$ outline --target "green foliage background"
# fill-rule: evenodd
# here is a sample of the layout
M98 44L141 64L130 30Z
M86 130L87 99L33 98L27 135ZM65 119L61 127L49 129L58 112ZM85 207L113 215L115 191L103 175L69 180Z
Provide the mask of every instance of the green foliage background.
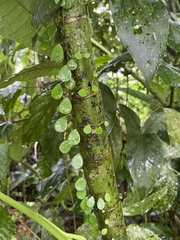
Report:
M85 1L85 5L89 22L90 33L93 45L94 59L97 70L102 94L106 121L108 121L107 132L112 148L117 182L123 205L123 211L126 222L129 239L177 239L180 235L180 203L179 199L180 143L179 121L180 117L180 93L179 89L180 79L180 7L178 1L116 0L109 1L104 0L99 2ZM55 85L60 83L67 97L71 94L65 82L58 78L59 69L63 67L66 63L63 57L60 63L55 61L51 55L53 49L62 37L56 26L58 15L57 9L63 6L63 1L40 1L0 0L0 30L1 35L0 52L0 190L8 194L17 201L21 201L67 232L75 232L89 239L100 239L101 235L97 228L97 221L93 214L88 214L88 208L84 210L77 194L75 183L78 179L84 176L83 169L74 169L71 164L72 157L79 152L78 146L73 146L68 154L62 154L59 150L59 146L73 130L72 117L70 113L67 117L68 123L65 132L56 132L53 125L64 114L56 110L61 101L53 99L51 92ZM39 225L28 218L21 219L20 213L5 207L4 203L0 202L1 206L0 211L4 219L0 222L1 236L10 239L41 239L54 238ZM111 60L128 52L128 60L116 59L113 63ZM70 1L64 1L66 8Z

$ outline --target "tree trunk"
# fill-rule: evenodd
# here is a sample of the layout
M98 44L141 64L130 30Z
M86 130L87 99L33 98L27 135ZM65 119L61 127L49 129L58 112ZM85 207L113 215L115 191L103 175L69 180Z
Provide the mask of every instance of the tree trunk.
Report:
M99 210L96 205L94 210L97 217L100 231L103 229L107 229L107 234L103 235L103 239L107 240L114 239L114 240L127 239L121 203L119 199L119 195L116 182L112 154L107 133L103 123L104 121L104 113L101 93L100 90L96 93L91 90L92 86L98 86L98 80L93 75L95 68L93 60L93 56L90 35L90 31L87 17L85 11L84 0L73 0L73 5L70 10L61 12L61 20L59 24L65 41L65 51L67 59L74 58L75 54L78 52L82 54L82 59L78 60L78 67L74 73L73 77L76 82L76 87L72 94L73 111L72 112L74 124L78 131L81 138L80 147L80 151L84 161L84 172L88 185L90 193L95 198L96 204L99 198L101 198L105 201L105 206L103 210ZM83 129L88 123L92 128L92 132L89 134L84 134ZM78 91L81 89L86 89L88 95L84 98L79 96ZM103 129L102 134L96 134L96 128L100 125ZM109 193L110 201L105 200L105 193Z

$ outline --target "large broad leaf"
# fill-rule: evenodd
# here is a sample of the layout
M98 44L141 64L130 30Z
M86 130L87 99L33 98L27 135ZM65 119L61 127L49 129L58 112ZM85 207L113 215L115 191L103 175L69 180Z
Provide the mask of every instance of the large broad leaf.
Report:
M154 232L150 230L139 226L134 224L130 224L127 228L128 239L135 240L160 240L162 239L158 237Z
M57 104L57 102L51 97L50 93L46 94L41 95L34 99L30 106L31 110L31 114L29 118L24 124L23 138L23 142L26 141L28 142L39 141L41 134L43 130L49 122L53 115L56 110Z
M60 132L55 131L54 127L54 123L55 123L59 116L57 113L56 113L46 126L44 128L40 139L41 151L40 156L38 160L38 168L40 172L42 178L44 178L50 176L52 172L52 166L53 166L57 163L61 156L61 152L59 150L59 146L60 144L63 140L63 133L58 133Z
M9 171L10 159L9 160L8 147L8 142L6 137L4 137L0 139L0 191L6 191L7 185L7 175Z
M39 77L45 76L49 76L53 75L55 70L60 69L60 64L54 63L56 62L49 62L51 61L42 63L29 67L26 68L19 72L9 79L5 81L0 83L0 87L3 88L4 88L13 83L16 81L27 82L35 79ZM12 86L15 86L20 83L15 83L17 84ZM1 91L3 91L2 89Z
M116 120L116 101L114 96L112 92L108 86L100 82L99 85L102 95L103 103L105 114L105 120L108 121L109 124L107 128L108 134L111 132Z
M37 5L40 1L36 4L35 0L30 1L14 0L0 0L1 11L0 12L0 31L1 35L7 38L15 41L22 44L22 45L27 47L34 48L39 51L50 55L52 49L54 45L54 40L53 42L50 35L50 39L46 39L47 41L47 47L43 49L40 45L44 41L43 37L46 33L47 28L51 25L52 27L53 22L51 14L51 10L56 10L53 5L51 9L49 6L53 4L56 5L54 1L41 1L41 3L44 2L43 8ZM44 23L38 30L37 28L41 21L49 14L50 21L48 18L48 23L45 25ZM50 10L47 11L48 6ZM31 24L34 23L34 26ZM41 15L40 12L38 12L41 11Z
M113 16L114 21L117 31L119 37L124 45L128 50L142 72L147 81L150 82L157 68L161 61L166 44L167 35L168 33L168 17L166 8L164 4L160 1L153 1L147 2L135 0L111 0L111 9Z
M179 42L180 36L180 25L177 20L177 22L174 22L170 21L170 28L168 42L172 48L173 48L178 51L180 51L180 40Z
M129 216L133 216L142 214L148 211L149 210L153 209L155 210L166 211L174 201L177 195L177 178L174 172L171 170L165 165L164 165L160 173L160 177L154 186L153 193L146 197L141 200L139 195L136 190L129 192L124 200L123 205L123 209L124 215Z
M147 195L149 191L151 191L154 184L159 176L160 169L163 163L163 151L162 144L160 140L155 133L143 132L140 127L140 121L137 115L131 110L125 106L121 105L120 108L123 119L124 118L127 130L127 141L126 148L127 152L126 152L128 163L128 167L135 187L138 191L141 198Z
M163 62L158 69L158 73L161 77L163 81L167 84L172 86L179 87L180 85L180 69L176 67L175 67Z
M180 130L179 126L180 122L180 113L177 111L173 109L170 109L166 108L164 110L166 117L167 130L169 135L170 141L170 145L179 148L180 144Z
M12 218L13 217L9 215L6 209L1 206L0 207L0 235L1 239L12 239L12 238L14 231L14 223Z

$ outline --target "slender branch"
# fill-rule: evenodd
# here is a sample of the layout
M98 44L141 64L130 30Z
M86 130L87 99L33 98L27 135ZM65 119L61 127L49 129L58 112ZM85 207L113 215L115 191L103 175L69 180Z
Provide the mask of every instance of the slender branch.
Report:
M108 55L111 56L112 56L112 53L99 43L95 40L96 39L91 38L91 42L97 47Z
M137 80L146 88L147 87L146 84L145 80L139 76L133 71L130 69L126 67L125 68L126 72L129 74L130 74ZM153 96L163 107L167 107L167 103L162 100L164 99L161 99L157 93L149 86L149 90L148 88L149 91Z

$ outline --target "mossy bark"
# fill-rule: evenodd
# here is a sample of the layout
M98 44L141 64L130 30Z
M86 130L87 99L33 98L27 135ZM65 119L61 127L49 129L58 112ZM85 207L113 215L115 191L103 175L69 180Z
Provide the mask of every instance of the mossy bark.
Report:
M98 86L98 80L93 75L95 68L93 60L93 56L91 43L89 26L84 6L84 0L73 0L73 5L71 9L66 11L64 9L61 15L61 20L59 24L65 41L65 50L67 59L74 58L75 53L79 52L83 55L82 59L78 60L78 67L74 72L73 77L76 82L76 87L72 94L72 99L73 109L72 114L74 123L81 137L80 147L81 155L83 156L84 164L84 172L90 192L90 194L94 196L97 204L98 199L102 198L106 203L104 210L99 210L96 206L94 210L97 217L100 230L107 229L107 234L101 237L106 240L115 239L113 240L127 239L121 203L119 199L119 195L116 183L115 176L112 153L109 142L108 136L105 128L103 124L104 120L104 113L102 99L100 90L95 94L91 89L92 86ZM93 131L89 134L85 134L82 129L89 123ZM77 92L81 89L86 89L89 94L85 97L80 97ZM101 125L103 129L103 134L96 134L96 128ZM105 194L108 193L110 197L110 202L105 201ZM87 52L90 56L87 59Z

